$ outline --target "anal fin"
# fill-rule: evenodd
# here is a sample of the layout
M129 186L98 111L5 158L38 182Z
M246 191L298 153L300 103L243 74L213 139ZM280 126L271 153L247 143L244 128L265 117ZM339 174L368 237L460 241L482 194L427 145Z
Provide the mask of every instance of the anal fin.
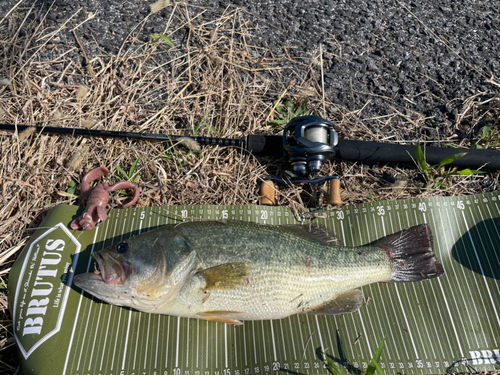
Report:
M226 315L234 314L238 314L242 312L230 311L206 311L208 312L203 312L196 314L203 320L217 322L236 325L243 325L243 323L236 319L230 318Z
M356 311L362 306L363 302L363 293L360 289L355 289L350 291L343 293L331 300L327 301L320 305L309 309L303 312L303 314L324 315L334 315L338 314L351 313Z

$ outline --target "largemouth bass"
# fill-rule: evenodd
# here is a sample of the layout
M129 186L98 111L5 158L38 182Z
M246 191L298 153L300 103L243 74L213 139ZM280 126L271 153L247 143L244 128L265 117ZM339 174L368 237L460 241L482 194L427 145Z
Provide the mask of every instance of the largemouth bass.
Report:
M120 242L93 254L101 272L75 275L74 284L102 300L115 305L128 306L140 311L238 324L243 320L279 319L295 314L339 314L357 311L363 303L363 294L359 287L378 282L411 282L434 278L443 274L444 270L432 250L433 243L430 228L425 223L388 236L366 246L349 248L341 246L321 228L310 229L307 225L274 226L238 221L199 221L165 226Z

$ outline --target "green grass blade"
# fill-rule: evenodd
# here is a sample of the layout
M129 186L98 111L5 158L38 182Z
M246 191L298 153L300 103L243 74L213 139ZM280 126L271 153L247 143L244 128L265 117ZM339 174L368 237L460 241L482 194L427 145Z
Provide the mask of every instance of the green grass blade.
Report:
M491 135L492 131L492 124L486 124L482 129L482 138L486 138Z
M458 153L447 157L440 161L439 165L440 167L443 166L450 164L455 161L459 159L467 153Z
M283 114L283 108L276 100L274 104L275 106L275 111L279 114Z
M486 173L485 171L473 170L469 169L466 169L459 171L458 174L463 176L472 175L482 174Z
M327 368L329 372L333 375L346 375L334 361L328 357L326 353L323 353L325 359L327 363Z
M124 177L128 179L129 177L125 171L120 167L116 165L115 164L115 168L122 174L123 174Z
M365 373L365 375L374 375L375 371L378 370L380 374L381 375L385 375L384 371L382 369L380 366L380 360L381 354L385 344L385 336L384 338L377 349L374 356L369 365Z
M158 36L163 40L167 42L167 43L173 47L175 47L175 46L171 39L162 33Z
M130 169L129 174L129 178L133 178L132 177L134 173L138 163L140 159L140 157L138 157L134 162Z
M428 167L426 163L424 155L421 148L420 144L417 144L416 149L416 160L418 165L421 169L423 171L427 171L428 169Z
M213 127L207 123L206 124L207 128L213 133L219 137L221 136L219 132Z

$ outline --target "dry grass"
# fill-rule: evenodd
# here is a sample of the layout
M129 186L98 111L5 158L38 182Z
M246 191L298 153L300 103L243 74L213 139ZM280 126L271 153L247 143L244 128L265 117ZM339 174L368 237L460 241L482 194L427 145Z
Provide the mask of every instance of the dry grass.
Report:
M409 115L394 106L394 115L365 119L363 114L365 103L352 113L327 101L323 88L321 53L314 54L307 63L292 60L285 49L279 53L256 46L251 36L255 24L245 13L234 10L218 20L205 23L190 14L184 6L176 5L172 8L172 23L163 32L175 41L178 31L188 29L186 40L173 48L163 40L146 43L137 41L133 32L118 55L89 55L89 43L75 30L76 46L62 46L54 41L55 31L43 29L44 12L38 15L34 9L14 12L0 26L0 122L147 132L240 138L253 133L271 133L274 129L266 124L276 116L273 106L276 100L301 103L306 97L313 112L336 122L341 136L350 139L401 141L401 131L425 142L425 117L417 113ZM140 206L191 204L259 204L258 187L263 177L280 173L287 167L284 160L257 159L243 150L206 147L199 152L191 152L180 145L122 140L31 134L14 134L6 132L0 134L1 143L0 184L2 195L0 207L0 354L0 372L13 372L16 367L13 348L14 344L5 288L10 268L28 238L50 208L60 204L86 204L82 198L67 193L70 181L79 182L84 173L97 166L107 166L112 173L105 179L112 184L121 179L115 164L126 170L140 157L137 172L141 194ZM471 178L451 177L447 189L427 190L415 168L387 166L368 167L358 163L336 162L327 165L322 174L337 174L342 177L343 199L348 204L372 200L407 198L419 196L466 194L495 190L498 186L498 173ZM326 187L285 188L280 191L277 203L301 209L308 207L326 207ZM479 96L467 100L456 127L469 124L485 116L497 116L498 100L483 102ZM39 54L53 51L58 57L48 61ZM397 183L388 183L384 178L388 174L397 178ZM394 138L386 139L380 129L388 129ZM116 196L113 205L119 207L124 197Z

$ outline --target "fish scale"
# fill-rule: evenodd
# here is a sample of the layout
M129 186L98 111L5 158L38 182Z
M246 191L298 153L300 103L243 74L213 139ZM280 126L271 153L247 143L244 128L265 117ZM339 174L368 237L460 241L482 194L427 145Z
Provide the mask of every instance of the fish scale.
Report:
M291 226L275 226L236 221L199 221L166 226L131 238L97 253L96 258L102 271L102 275L86 274L76 276L75 283L95 296L111 303L132 307L141 311L239 324L241 320L254 320L283 318L297 313L334 314L356 311L363 304L363 293L356 288L376 282L416 281L436 277L444 272L432 249L432 237L428 226L422 225L391 235L369 245L353 248L340 246L335 238L330 236L321 228L297 225Z

